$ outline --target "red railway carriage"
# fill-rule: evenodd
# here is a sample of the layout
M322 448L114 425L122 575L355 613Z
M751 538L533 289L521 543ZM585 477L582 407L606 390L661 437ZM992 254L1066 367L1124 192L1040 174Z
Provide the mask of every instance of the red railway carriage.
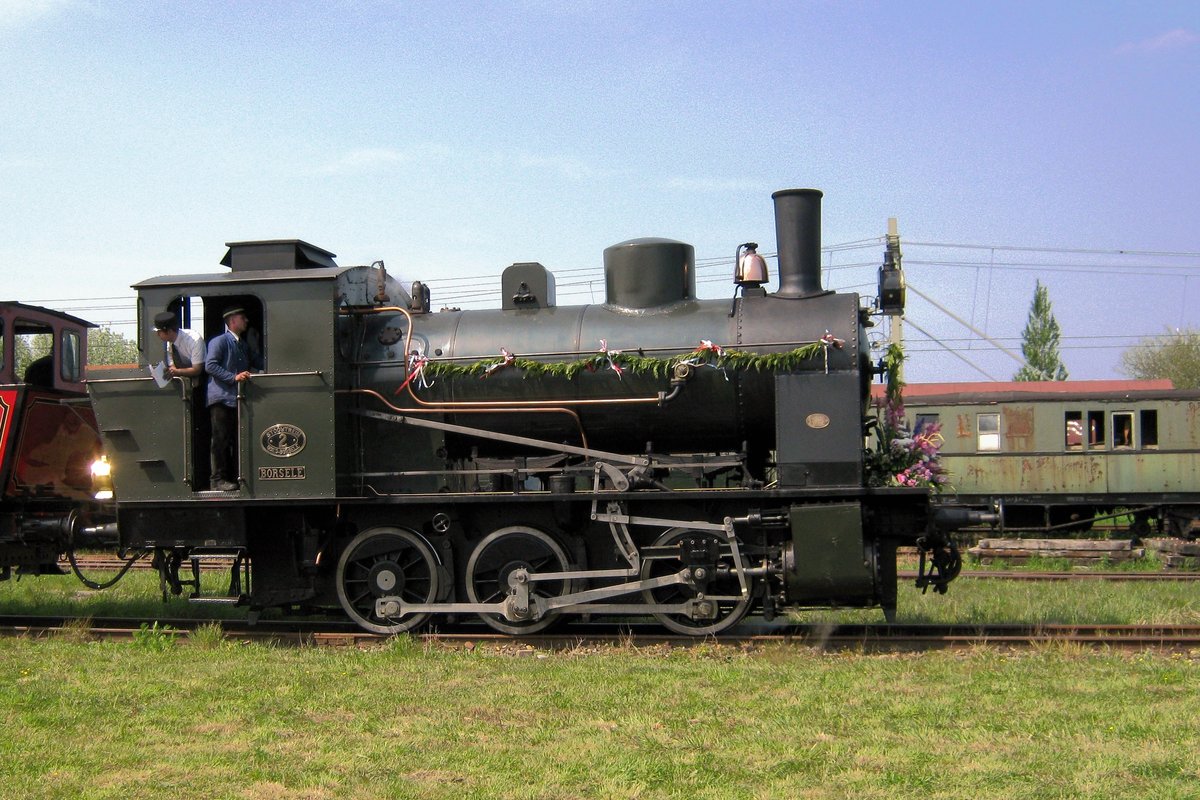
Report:
M57 571L57 556L69 547L73 531L99 514L93 495L92 464L102 457L101 443L83 382L86 363L87 331L95 325L67 314L14 302L0 302L0 501L0 580L8 578L15 566L19 573L38 574Z

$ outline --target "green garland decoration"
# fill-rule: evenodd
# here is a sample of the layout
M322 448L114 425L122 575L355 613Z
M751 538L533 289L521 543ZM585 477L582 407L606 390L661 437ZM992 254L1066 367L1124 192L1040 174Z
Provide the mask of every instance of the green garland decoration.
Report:
M900 376L901 368L906 357L901 346L895 342L888 346L881 360L885 385L885 392L887 400L894 404L901 404L904 383Z
M781 372L797 369L812 359L819 357L831 343L817 341L785 352L760 354L744 351L702 346L691 352L667 358L647 356L641 352L603 351L571 362L543 362L518 356L489 358L467 364L432 359L423 367L423 374L429 377L473 377L484 378L504 369L519 369L525 377L554 377L572 380L582 373L612 371L615 364L623 373L669 379L678 363L688 362L695 366L709 366L720 369L763 372Z

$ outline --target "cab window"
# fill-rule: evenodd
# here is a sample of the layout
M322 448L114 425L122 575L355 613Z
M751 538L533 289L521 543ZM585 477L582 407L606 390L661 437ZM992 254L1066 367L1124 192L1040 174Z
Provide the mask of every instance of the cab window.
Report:
M77 331L64 330L61 336L61 366L60 373L63 381L73 383L79 382L81 378L81 358L80 335Z
M245 336L246 343L250 350L263 359L264 371L266 367L266 339L267 335L266 308L260 299L252 295L224 295L220 296L195 297L189 298L191 305L190 315L193 329L199 330L198 322L203 318L203 334L206 342L211 342L213 338L222 334L226 328L223 316L226 311L233 308L242 308L248 319L248 326Z
M53 386L53 354L54 338L51 329L45 325L17 319L13 327L14 339L14 377L27 384L44 387Z

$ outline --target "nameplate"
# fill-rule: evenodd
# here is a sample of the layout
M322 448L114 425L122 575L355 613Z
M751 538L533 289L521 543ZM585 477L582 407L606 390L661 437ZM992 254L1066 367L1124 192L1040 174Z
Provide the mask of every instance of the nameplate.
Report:
M305 466L299 465L294 466L268 467L258 467L258 480L303 480L306 478L305 471Z

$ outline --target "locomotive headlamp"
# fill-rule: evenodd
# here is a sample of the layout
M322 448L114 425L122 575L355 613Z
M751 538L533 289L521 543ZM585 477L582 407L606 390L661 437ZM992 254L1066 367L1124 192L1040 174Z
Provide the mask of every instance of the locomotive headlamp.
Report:
M895 316L903 316L906 300L905 282L901 264L902 257L899 244L899 236L889 232L883 262L878 273L878 304L880 312L886 315Z
M903 314L905 306L905 286L903 273L897 269L889 269L886 264L879 271L879 309L883 314L895 316Z
M92 476L92 484L94 500L105 501L113 499L113 485L111 476L112 470L111 465L108 461L106 456L102 456L92 462L90 469Z
M735 252L735 272L734 281L738 286L757 287L769 281L769 274L765 259L757 253L758 243L749 242L738 246Z

